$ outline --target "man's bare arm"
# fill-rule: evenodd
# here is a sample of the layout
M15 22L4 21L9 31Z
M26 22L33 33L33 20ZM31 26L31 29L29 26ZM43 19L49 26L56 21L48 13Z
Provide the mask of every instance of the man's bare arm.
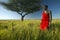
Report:
M50 10L49 15L49 19L51 23L52 20L52 12Z

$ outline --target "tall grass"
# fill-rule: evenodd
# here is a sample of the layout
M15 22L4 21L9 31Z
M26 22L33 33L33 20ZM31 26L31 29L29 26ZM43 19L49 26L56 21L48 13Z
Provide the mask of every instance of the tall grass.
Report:
M26 20L22 22L23 21L15 20L10 20L8 21L0 21L0 40L60 40L60 21L58 20L53 20L49 30L43 31L42 32L39 28L40 22L40 20Z

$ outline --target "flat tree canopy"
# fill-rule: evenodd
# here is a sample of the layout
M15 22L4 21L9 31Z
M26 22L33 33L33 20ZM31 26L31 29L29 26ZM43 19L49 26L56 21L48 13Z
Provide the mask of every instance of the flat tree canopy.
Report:
M12 11L14 11L21 15L21 19L23 22L24 17L29 14L40 10L41 7L40 2L41 4L41 0L9 0L9 3L0 3L6 6L7 8L8 9Z

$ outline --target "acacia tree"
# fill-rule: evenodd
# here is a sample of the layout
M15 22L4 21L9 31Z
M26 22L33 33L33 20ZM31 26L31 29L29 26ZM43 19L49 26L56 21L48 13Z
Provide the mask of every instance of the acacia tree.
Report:
M21 20L23 21L25 16L32 13L37 11L40 10L41 7L40 2L41 4L41 0L9 0L9 3L0 3L7 7L8 10L9 8L9 10L17 12L20 16L21 14Z

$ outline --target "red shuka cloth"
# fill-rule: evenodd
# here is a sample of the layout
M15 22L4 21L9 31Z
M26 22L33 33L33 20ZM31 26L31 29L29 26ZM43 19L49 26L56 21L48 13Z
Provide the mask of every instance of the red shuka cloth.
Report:
M47 30L49 23L49 14L48 14L44 12L42 14L42 18L40 28L40 30Z

